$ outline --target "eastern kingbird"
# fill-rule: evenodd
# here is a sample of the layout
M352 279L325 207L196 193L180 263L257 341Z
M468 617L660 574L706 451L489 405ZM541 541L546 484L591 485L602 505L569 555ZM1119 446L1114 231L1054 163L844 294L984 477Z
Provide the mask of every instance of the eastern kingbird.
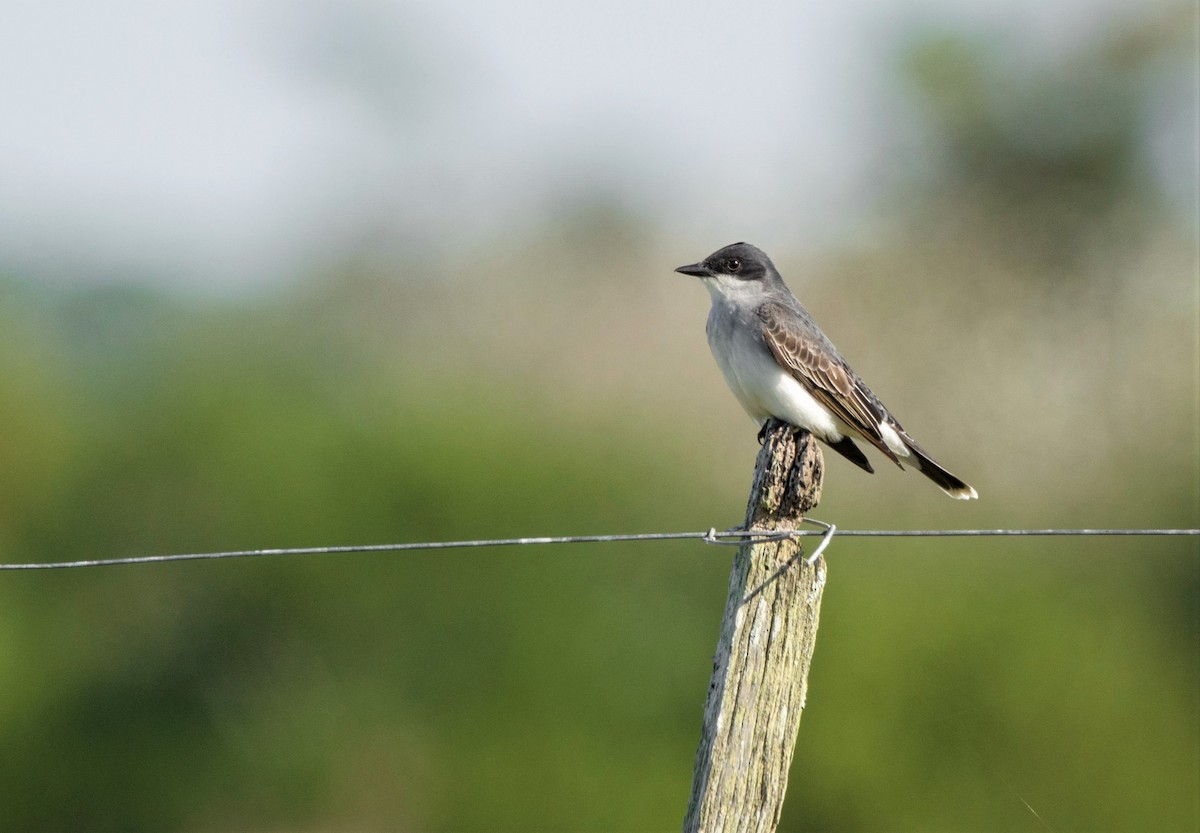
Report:
M706 327L709 345L727 383L751 418L762 426L771 416L806 430L865 471L873 473L872 465L850 436L856 433L903 469L902 461L913 465L951 497L964 500L977 498L976 490L935 462L909 435L847 363L788 288L768 255L748 243L736 243L717 251L699 263L680 267L674 271L700 278L710 293L712 304Z

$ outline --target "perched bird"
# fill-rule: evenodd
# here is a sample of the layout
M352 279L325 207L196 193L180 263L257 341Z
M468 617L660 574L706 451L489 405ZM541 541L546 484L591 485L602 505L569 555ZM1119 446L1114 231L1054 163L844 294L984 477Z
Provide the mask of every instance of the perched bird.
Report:
M873 473L872 465L851 437L860 436L903 469L903 462L914 466L951 497L964 500L978 498L976 490L934 461L910 436L848 364L794 296L767 255L754 246L743 242L724 247L698 263L679 267L675 271L702 279L713 300L706 327L709 345L727 383L751 418L762 426L772 417L806 430L867 472Z

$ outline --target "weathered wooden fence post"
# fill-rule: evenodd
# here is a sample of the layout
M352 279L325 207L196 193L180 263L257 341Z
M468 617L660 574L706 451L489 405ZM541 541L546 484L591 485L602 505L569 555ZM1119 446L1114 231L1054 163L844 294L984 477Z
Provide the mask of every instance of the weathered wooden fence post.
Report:
M826 568L823 559L807 565L798 538L741 545L734 560L729 591L704 712L702 735L696 758L691 796L683 827L684 833L774 832L780 816L806 692L809 667L813 653ZM758 455L746 515L746 530L795 529L820 496L823 468L823 455L811 435L772 420Z

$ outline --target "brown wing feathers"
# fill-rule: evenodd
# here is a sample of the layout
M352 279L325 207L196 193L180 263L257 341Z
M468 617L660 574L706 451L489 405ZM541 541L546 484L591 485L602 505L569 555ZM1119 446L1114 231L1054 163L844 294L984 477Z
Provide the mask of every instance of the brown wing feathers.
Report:
M844 422L899 466L895 453L883 441L877 425L887 414L863 382L835 356L831 356L810 338L788 323L791 317L777 304L767 303L757 310L765 340L776 360L791 371L794 377L816 398Z

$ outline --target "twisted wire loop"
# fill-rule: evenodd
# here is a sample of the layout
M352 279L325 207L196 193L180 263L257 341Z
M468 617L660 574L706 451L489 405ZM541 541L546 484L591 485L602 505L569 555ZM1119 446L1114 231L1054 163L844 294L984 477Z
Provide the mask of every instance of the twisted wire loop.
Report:
M798 537L799 530L749 530L733 528L718 533L715 528L710 528L700 539L705 543L722 546L741 546L745 544L753 544L789 540Z
M734 528L718 533L715 528L710 528L701 539L704 543L727 546L737 546L785 540L821 534L821 540L813 552L806 559L806 564L813 565L829 544L837 528L835 524L806 517L801 521L819 526L825 531L818 533L814 531L777 529L773 530L747 530Z

